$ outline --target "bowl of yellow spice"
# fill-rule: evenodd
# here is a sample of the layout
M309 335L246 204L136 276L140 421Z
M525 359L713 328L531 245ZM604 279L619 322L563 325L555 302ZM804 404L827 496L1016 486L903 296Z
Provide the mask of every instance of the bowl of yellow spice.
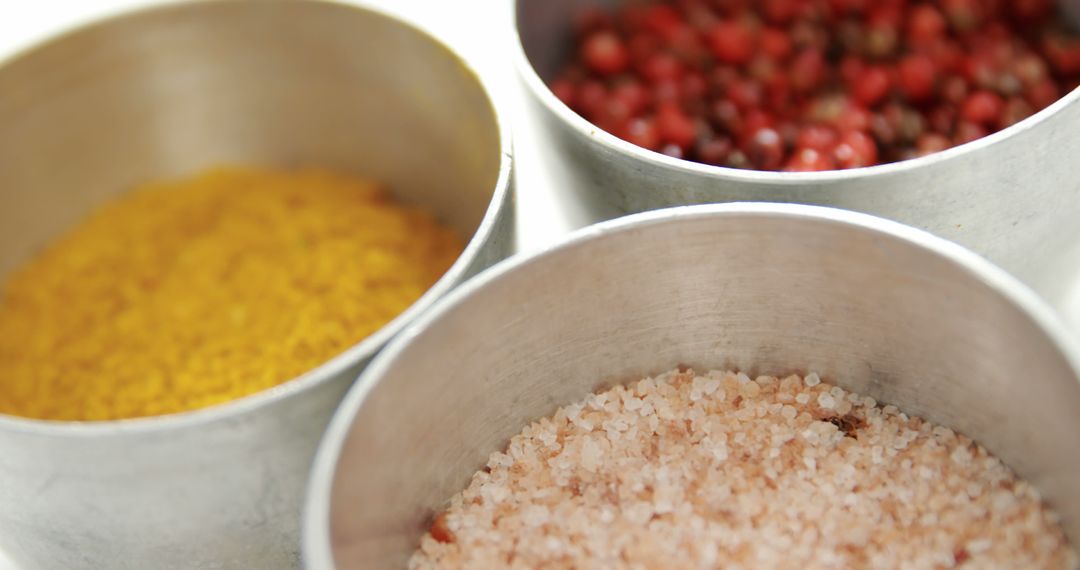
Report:
M209 1L153 7L90 24L0 63L0 321L0 550L22 568L285 568L297 566L301 494L317 441L341 396L369 359L410 319L467 277L511 253L510 139L486 85L449 48L408 24L371 9L319 1L270 0L262 2Z

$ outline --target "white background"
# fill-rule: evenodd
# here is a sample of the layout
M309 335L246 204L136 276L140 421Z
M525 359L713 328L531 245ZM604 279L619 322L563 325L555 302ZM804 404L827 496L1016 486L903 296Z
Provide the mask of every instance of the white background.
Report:
M545 167L537 149L532 124L521 112L523 95L512 66L511 51L506 47L511 39L510 0L351 0L355 4L375 5L402 16L426 29L458 51L469 64L488 80L505 115L510 119L514 133L515 174L517 178L518 244L522 250L531 250L552 243L571 229L582 224L584 220L572 200L544 182ZM0 0L0 65L24 50L70 28L120 12L150 4L147 0ZM0 570L14 570L14 566L0 553Z

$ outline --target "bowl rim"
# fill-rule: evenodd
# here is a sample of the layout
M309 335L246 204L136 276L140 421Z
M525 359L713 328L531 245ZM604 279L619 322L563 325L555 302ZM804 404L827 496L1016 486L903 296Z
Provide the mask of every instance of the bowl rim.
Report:
M977 152L1032 129L1051 118L1065 108L1080 101L1080 86L1059 97L1055 102L1013 125L975 140L924 156L906 160L850 169L809 172L766 171L715 166L672 157L637 146L601 129L578 114L556 97L533 65L522 40L518 14L522 0L515 0L511 3L512 59L529 95L534 98L563 125L573 131L576 136L593 140L599 145L647 164L651 167L678 171L684 174L716 180L758 184L799 186L810 184L824 186L841 181L897 175Z
M579 248L604 237L661 225L697 220L721 221L726 218L751 217L800 220L850 227L900 241L948 261L1023 312L1046 335L1046 339L1063 358L1080 383L1080 340L1070 334L1064 323L1045 301L1019 280L971 250L922 230L876 216L831 207L782 203L730 202L731 203L681 206L639 213L585 227L569 234L565 239L531 253L514 256L487 269L441 299L427 312L412 322L380 352L364 370L343 399L323 435L309 474L303 509L301 549L305 567L334 569L330 522L331 497L341 452L356 417L370 393L380 384L389 369L395 367L411 343L450 312L516 271L539 261Z
M0 58L0 72L58 43L117 24L172 11L201 10L224 4L253 6L310 4L318 9L329 8L366 13L415 36L449 56L460 66L487 104L498 138L498 169L489 203L475 231L451 267L420 297L393 319L365 338L317 366L277 385L242 397L206 407L163 415L95 421L44 420L0 413L0 431L60 437L116 437L198 427L252 413L324 384L350 367L373 357L412 320L428 309L435 301L463 283L471 266L494 233L504 206L512 205L512 132L507 118L505 96L488 74L482 72L432 30L391 10L371 4L369 0L310 0L298 3L293 0L202 0L198 2L170 0L164 2L108 13L44 38L6 58Z

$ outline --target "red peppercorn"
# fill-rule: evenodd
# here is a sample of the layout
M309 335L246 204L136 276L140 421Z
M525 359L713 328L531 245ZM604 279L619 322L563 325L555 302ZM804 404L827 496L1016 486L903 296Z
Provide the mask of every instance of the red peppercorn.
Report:
M744 79L737 79L729 84L726 94L727 98L738 107L743 110L747 110L760 108L763 102L764 94L763 86L759 83Z
M785 165L784 170L792 172L807 172L831 170L835 168L835 164L831 158L824 152L810 148L802 148L797 150Z
M962 121L957 125L953 140L953 144L958 145L964 144L986 136L989 132L985 127L979 124L967 121Z
M920 136L916 143L916 151L919 156L935 153L946 149L950 147L951 143L948 137L931 131Z
M961 107L961 116L964 120L981 125L989 125L997 122L1004 108L1004 103L1000 96L990 91L977 91L968 96Z
M769 127L762 127L752 132L743 148L752 165L759 169L766 170L776 170L782 165L784 149L780 134L775 130Z
M907 36L908 42L915 44L934 41L945 34L947 27L945 19L935 6L931 4L918 4L911 8L907 21Z
M639 115L645 111L650 105L652 96L650 92L646 87L636 80L630 80L617 85L612 89L611 98L618 100L626 107L630 115L635 116Z
M576 105L576 98L577 88L575 83L568 79L559 79L551 83L550 87L553 94L565 104L573 109Z
M582 59L591 70L602 75L612 75L620 73L626 70L630 62L630 55L622 41L614 32L602 30L590 34L585 40L582 46Z
M1034 113L1032 107L1026 100L1021 97L1011 97L1006 102L1004 110L1000 116L996 127L999 129L1004 129L1025 119Z
M796 55L791 65L790 71L792 87L799 92L807 93L816 89L826 79L826 63L822 52L816 49L806 49Z
M1012 70L1015 75L1020 79L1024 86L1029 87L1042 81L1048 76L1048 67L1044 60L1029 51L1020 55L1013 61Z
M851 86L851 91L854 99L859 103L868 107L874 106L888 95L891 85L891 81L888 71L880 66L870 66L855 81Z
M786 61L791 55L793 50L792 41L785 31L775 28L766 28L761 31L760 38L760 47L762 52L774 61Z
M658 150L661 144L660 135L652 118L636 118L630 120L622 130L620 136L625 140L640 147L650 150Z
M608 95L606 87L599 81L588 81L582 85L577 94L576 100L577 106L576 110L590 120L600 113L607 99Z
M1008 5L1013 16L1022 21L1029 22L1039 21L1046 18L1052 11L1053 5L1051 0L1010 0Z
M832 150L832 156L837 166L842 169L870 166L877 163L877 146L873 139L863 131L848 131L842 134L838 143Z
M693 145L696 137L696 128L693 122L677 105L665 104L659 110L656 117L656 124L661 140L665 143L677 146L685 151Z
M828 126L811 124L802 128L796 139L795 146L799 148L816 150L821 151L827 151L831 149L835 146L837 139L837 132Z
M775 119L770 115L759 109L754 109L745 112L742 118L742 125L739 133L740 139L744 144L742 145L745 151L745 142L751 139L760 130L774 127L775 123Z
M864 107L859 106L851 102L845 102L841 113L833 123L836 128L842 131L864 131L869 128L871 120L871 113Z
M747 62L755 51L754 39L749 29L737 21L722 21L713 26L708 35L709 44L715 57L722 62L733 64L739 64Z
M789 24L797 15L800 9L799 0L762 0L762 11L766 20L772 24L779 25Z
M737 106L731 101L727 99L720 99L713 102L710 106L708 112L708 119L712 125L721 130L731 133L737 133L742 131L742 116Z
M910 101L923 101L933 96L937 74L933 61L927 56L919 54L911 54L902 59L898 68L898 80L900 89Z
M982 18L982 13L977 0L942 0L941 3L946 19L953 30L959 33L964 33L972 30L976 28L981 24Z
M679 29L685 25L682 17L678 10L671 6L662 4L657 4L645 8L641 23L644 29L664 39L668 39L677 33Z
M1073 37L1069 38L1054 35L1045 39L1043 48L1047 58L1057 73L1064 75L1072 75L1080 73L1080 38Z
M654 84L667 80L679 80L684 72L682 63L675 57L669 53L659 52L653 54L645 60L641 67L641 72L645 79Z
M718 137L712 137L699 141L695 148L696 155L703 163L720 166L725 165L733 149L733 144L730 138L722 136Z
M1057 101L1061 94L1058 85L1051 78L1046 78L1030 86L1025 90L1024 95L1034 108L1041 109L1046 107Z
M674 144L666 144L660 148L659 152L668 156L679 159L684 159L686 154L682 147Z
M840 61L840 75L843 80L850 84L856 81L863 73L866 68L866 63L860 57L852 55L847 55Z

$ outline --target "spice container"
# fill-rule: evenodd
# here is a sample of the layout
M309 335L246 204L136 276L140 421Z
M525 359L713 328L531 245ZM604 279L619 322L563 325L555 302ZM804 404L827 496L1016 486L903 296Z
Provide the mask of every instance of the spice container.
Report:
M1034 485L1063 518L1063 527L1074 543L1080 536L1080 490L1074 475L1080 467L1076 435L1080 430L1080 362L1076 346L1046 306L1021 284L971 252L917 230L861 214L798 205L732 204L685 207L643 214L585 229L557 248L501 264L449 295L383 352L362 375L333 420L316 459L305 512L304 556L310 568L395 568L403 565L448 499L521 427L597 389L686 365L698 370L736 368L753 375L816 371L834 383L973 437Z
M575 18L584 8L618 5L614 2L519 0L516 4L517 66L530 100L529 111L551 144L552 163L562 163L555 171L561 185L573 189L594 220L675 205L746 200L827 205L874 214L921 228L975 250L1027 282L1058 307L1064 305L1071 291L1080 291L1080 278L1061 268L1074 266L1080 254L1080 225L1073 223L1080 215L1080 183L1070 173L1070 165L1078 151L1073 133L1080 122L1080 93L1075 90L1036 114L994 134L954 148L902 162L845 171L809 172L777 172L742 170L689 162L640 148L594 126L565 105L547 86L557 75L575 48Z
M384 183L398 201L427 210L469 242L461 256L432 288L396 319L344 353L284 384L239 400L197 411L142 419L100 422L47 422L0 416L0 548L24 568L284 568L298 565L299 500L317 440L342 393L373 354L407 322L464 279L512 251L509 135L484 85L447 47L403 22L375 11L330 2L197 2L151 8L85 26L0 65L0 242L0 275L4 275L97 206L143 182L181 178L210 167L230 164L284 169L316 167Z

